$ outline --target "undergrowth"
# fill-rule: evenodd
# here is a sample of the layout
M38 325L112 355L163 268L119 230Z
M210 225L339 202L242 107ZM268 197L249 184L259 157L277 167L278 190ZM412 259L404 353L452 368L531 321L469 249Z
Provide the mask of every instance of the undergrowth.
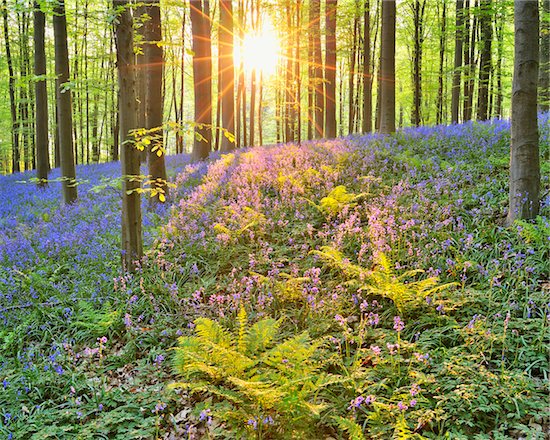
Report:
M32 227L18 229L19 238L34 237L26 246L39 256L37 265L17 263L6 253L2 270L2 365L0 369L0 433L12 438L353 438L543 439L548 434L549 234L550 198L544 198L538 220L502 227L507 200L509 124L502 122L405 130L391 137L370 136L255 149L229 155L207 164L187 165L175 178L177 197L169 217L157 213L148 226L158 237L134 276L116 274L117 255L104 255L99 282L73 261L79 247L58 248L55 261L47 258ZM541 115L541 154L548 152L548 115ZM36 213L46 229L51 219L37 206ZM549 192L548 174L543 173L543 195ZM115 245L105 234L94 233L98 239Z

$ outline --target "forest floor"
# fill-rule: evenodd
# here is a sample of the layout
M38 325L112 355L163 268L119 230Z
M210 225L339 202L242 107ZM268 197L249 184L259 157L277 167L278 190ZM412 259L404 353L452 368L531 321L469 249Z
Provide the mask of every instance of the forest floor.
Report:
M61 207L59 183L52 182L46 190L37 189L28 172L0 178L0 439L125 439L235 438L282 439L360 438L550 439L548 390L550 318L550 162L543 161L543 208L536 222L519 222L509 229L502 226L508 195L509 122L491 122L404 130L391 137L367 136L250 149L193 165L186 155L166 158L173 183L173 206L149 210L144 200L144 224L147 253L136 275L121 275L119 254L120 196L119 164L78 166L79 199L76 205ZM540 116L542 155L549 157L550 114Z

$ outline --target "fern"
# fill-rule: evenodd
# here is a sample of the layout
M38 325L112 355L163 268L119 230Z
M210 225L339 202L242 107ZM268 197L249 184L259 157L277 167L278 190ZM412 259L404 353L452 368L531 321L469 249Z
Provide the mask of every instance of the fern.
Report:
M356 206L358 201L366 195L365 193L359 194L352 194L347 192L347 188L343 185L339 185L332 189L327 196L321 199L319 205L308 199L306 199L311 205L315 207L321 212L329 216L334 216L338 214L346 207L352 207Z
M341 252L333 248L326 246L319 251L312 251L329 265L340 270L350 279L349 283L359 290L365 290L373 294L387 298L394 302L400 313L404 311L406 306L417 306L423 303L426 297L456 285L456 283L439 284L439 277L432 277L417 281L410 281L410 279L425 272L421 270L411 270L399 275L395 271L393 265L384 253L379 253L376 270L370 271L348 261Z
M365 440L363 433L362 427L354 421L350 419L338 416L334 416L334 420L336 421L338 427L342 430L348 433L350 440Z
M279 325L274 319L268 318L249 325L244 306L239 312L235 331L231 332L212 320L203 317L196 320L195 335L181 338L175 352L174 365L176 373L183 377L183 381L172 384L169 388L182 388L197 396L211 398L225 409L214 413L239 433L247 433L246 421L252 419L257 419L268 414L280 421L278 429L289 433L312 430L315 425L313 421L326 406L311 401L320 388L335 381L326 379L318 372L319 366L312 360L319 344L312 343L308 334L303 333L278 343L276 341ZM260 429L270 429L266 426Z
M520 235L528 243L534 244L548 251L550 247L550 223L541 216L537 216L534 223L524 220L516 220L516 224L521 227Z

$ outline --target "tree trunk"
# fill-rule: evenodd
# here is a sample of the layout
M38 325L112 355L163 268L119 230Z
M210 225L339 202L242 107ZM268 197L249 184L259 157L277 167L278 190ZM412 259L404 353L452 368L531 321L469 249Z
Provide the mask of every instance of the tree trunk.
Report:
M184 4L183 6L183 13L181 29L181 53L180 64L181 62L180 71L180 96L179 107L176 118L177 125L176 138L176 154L182 154L184 149L183 128L183 124L184 118L183 114L184 110L185 86L185 38L186 16L186 9Z
M145 9L145 13L149 18L144 25L144 32L145 38L144 51L145 63L147 67L146 74L146 128L153 131L153 140L148 149L148 156L149 174L151 178L151 202L154 204L159 202L163 203L169 197L167 182L167 178L165 162L164 132L163 125L163 105L164 101L163 86L164 55L162 45L160 0L150 0Z
M444 67L445 63L446 35L446 4L447 3L443 2L442 9L442 17L440 39L439 66L439 73L438 98L437 113L436 118L437 124L443 123L444 115L447 112L444 112Z
M352 41L352 47L350 51L350 55L349 62L350 66L348 78L348 133L350 134L354 132L355 112L355 75L357 54L358 50L359 20L357 8L357 2L354 11L354 21Z
M314 95L314 138L319 139L324 137L324 122L325 114L323 65L321 40L320 19L320 0L311 0L311 10L310 19L312 28L313 48L313 73Z
M13 61L11 54L11 48L9 36L9 25L7 0L3 0L3 6L2 10L4 29L4 38L5 42L7 65L8 63L10 107L12 123L12 172L20 172L19 133L18 121L17 114L16 91Z
M539 106L541 112L550 111L550 0L542 0L542 15L540 37L540 55L539 78L539 95L540 99Z
M301 50L301 10L302 0L296 0L296 13L295 36L294 74L295 87L294 108L294 112L296 120L295 129L295 136L296 140L300 145L302 138L301 101L301 87L302 89L301 80L300 56Z
M65 204L73 203L77 197L75 161L74 147L72 133L73 122L72 115L71 90L65 87L70 80L69 69L69 62L67 38L67 29L64 0L59 0L54 7L53 26L54 30L55 50L55 69L57 78L56 85L56 97L58 112L58 128L59 134L60 156L61 175L63 179L62 185L63 191L63 199Z
M47 182L49 167L48 126L48 101L45 75L46 75L45 32L45 14L41 11L39 3L35 0L33 8L34 8L34 74L38 78L35 82L36 110L35 128L36 132L35 138L36 146L35 145L36 156L38 185L41 187L47 186Z
M537 1L514 0L514 23L515 33L513 89L512 94L511 146L509 205L507 224L511 225L517 219L531 219L537 216L539 211L540 175L539 143L537 113L537 90L539 55L539 14Z
M481 18L480 16L481 35L483 42L483 46L481 54L480 68L478 90L478 111L477 118L480 120L487 120L489 116L488 108L489 100L489 81L491 73L491 53L492 31L492 20L493 16L492 9L491 0L481 0L480 7Z
M382 0L382 7L381 54L380 79L381 84L380 91L381 96L380 99L380 132L387 134L395 132L395 42L396 20L396 0Z
M337 134L336 111L336 56L337 52L336 37L336 26L337 0L326 0L326 40L325 83L326 96L325 103L325 136L328 138L335 138Z
M122 202L122 258L123 268L131 272L136 269L136 261L140 259L143 253L142 244L142 230L140 196L140 181L134 177L140 175L140 155L133 143L134 137L131 131L136 129L138 124L137 118L138 108L136 93L135 64L132 17L126 0L113 0L114 9L121 11L115 26L116 49L118 72L119 94L119 105L120 137L122 141L121 160L123 180Z
M412 121L415 126L420 126L422 118L421 112L422 88L422 54L423 32L423 23L425 2L420 3L420 0L415 0L413 7L414 23L414 36L413 59L413 104Z
M193 160L203 160L207 158L211 150L212 136L212 86L211 79L212 71L211 67L210 34L209 15L206 13L207 9L208 0L204 0L204 5L202 0L190 0L190 15L192 27L193 47L194 100L195 102L195 135L192 156Z
M474 92L476 63L475 55L476 51L477 32L478 22L476 14L474 13L469 27L472 31L466 34L469 41L465 48L467 52L467 58L465 55L465 66L467 72L464 79L465 84L464 97L465 95L464 101L463 120L468 121L472 119L473 111L473 106ZM470 23L469 15L467 17L467 23Z
M459 122L459 114L461 82L462 56L463 52L464 30L464 8L463 10L464 0L456 0L456 18L455 41L454 66L452 89L451 116L451 121L455 124Z
M234 49L233 26L233 15L232 0L220 0L219 4L220 10L220 18L219 45L221 69L220 82L221 98L222 126L225 131L233 137L235 134L235 87L234 62L233 53ZM223 134L221 144L221 152L228 152L235 149L235 140Z
M368 133L372 131L372 82L371 59L370 19L370 0L365 0L364 20L364 24L363 73L364 80L363 81L364 88L363 101L363 111L362 130L364 133Z

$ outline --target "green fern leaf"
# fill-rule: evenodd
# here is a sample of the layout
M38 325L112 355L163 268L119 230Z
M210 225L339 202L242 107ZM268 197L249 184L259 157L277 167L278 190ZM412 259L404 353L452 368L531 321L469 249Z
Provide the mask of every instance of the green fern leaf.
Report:
M348 433L350 440L365 440L363 433L362 427L354 421L350 419L338 416L334 416L334 420L336 421L338 427L342 430Z

